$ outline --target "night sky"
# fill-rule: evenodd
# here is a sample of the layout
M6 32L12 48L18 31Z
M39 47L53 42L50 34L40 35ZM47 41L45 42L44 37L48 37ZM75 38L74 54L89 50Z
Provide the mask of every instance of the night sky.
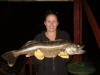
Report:
M62 30L63 30L67 31L70 35L73 42L73 2L8 2L10 3L4 2L0 2L0 54L5 53L3 52L9 51L14 49L18 49L26 42L30 40L33 40L36 35L42 31L45 30L45 27L43 23L45 12L46 10L50 9L54 9L59 12L60 23L58 28ZM98 60L100 56L100 51L99 49L92 30L87 19L87 17L85 12L83 9L83 44L86 44L85 49L87 52L87 58L92 61L95 62L99 63ZM100 17L99 4L98 0L88 0L88 2L99 25L99 29L100 27Z

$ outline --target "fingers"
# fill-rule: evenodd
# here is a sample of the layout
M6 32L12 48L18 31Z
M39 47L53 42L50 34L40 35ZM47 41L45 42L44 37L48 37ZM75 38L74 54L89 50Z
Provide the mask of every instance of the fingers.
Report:
M69 55L65 52L61 52L57 55L60 56L62 58L68 59L69 57Z
M44 55L38 48L38 50L34 52L34 56L39 60L43 60L44 59Z

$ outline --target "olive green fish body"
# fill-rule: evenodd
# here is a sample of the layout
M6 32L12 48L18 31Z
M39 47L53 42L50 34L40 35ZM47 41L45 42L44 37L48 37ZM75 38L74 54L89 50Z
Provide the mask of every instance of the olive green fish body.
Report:
M59 52L64 51L66 51L69 55L80 54L82 54L78 52L84 47L70 42L66 40L57 40L53 41L44 41L32 42L31 44L27 45L24 47L18 50L13 50L5 53L1 56L6 60L7 60L8 64L13 64L12 67L14 65L18 56L22 55L26 55L31 52L34 54L34 53L37 49L41 50L42 53L43 51L44 56L50 58L52 58L55 54L56 56Z

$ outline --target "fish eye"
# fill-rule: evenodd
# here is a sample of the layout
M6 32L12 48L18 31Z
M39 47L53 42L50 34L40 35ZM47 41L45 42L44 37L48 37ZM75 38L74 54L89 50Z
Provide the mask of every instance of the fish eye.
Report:
M77 46L78 47L80 47L79 43Z

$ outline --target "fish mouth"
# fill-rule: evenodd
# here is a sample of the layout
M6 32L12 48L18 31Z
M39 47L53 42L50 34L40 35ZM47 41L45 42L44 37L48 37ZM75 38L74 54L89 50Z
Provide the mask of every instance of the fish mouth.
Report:
M80 50L76 53L74 54L83 54L87 52L84 50Z
M82 49L86 46L84 45L80 45L80 46L75 54L84 54L86 51Z

